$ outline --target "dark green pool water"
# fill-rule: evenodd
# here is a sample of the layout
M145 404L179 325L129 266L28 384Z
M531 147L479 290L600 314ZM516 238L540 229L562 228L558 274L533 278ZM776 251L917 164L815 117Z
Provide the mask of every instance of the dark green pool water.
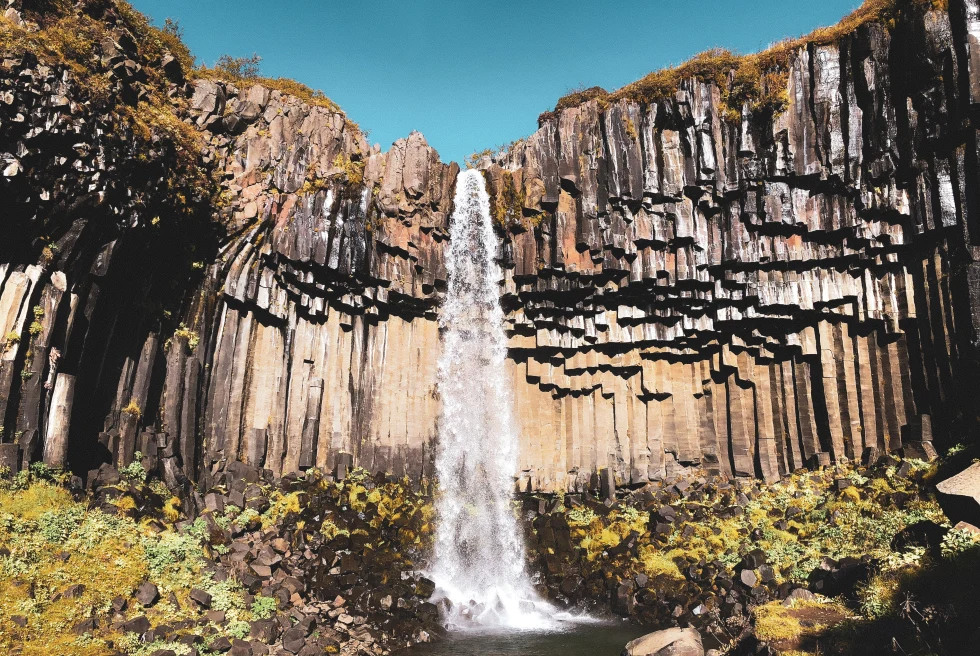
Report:
M431 644L417 646L401 653L405 656L619 656L627 642L650 631L623 623L592 623L588 624L570 625L566 630L546 633L529 631L501 630L494 631L476 630L455 631L448 634L444 640Z

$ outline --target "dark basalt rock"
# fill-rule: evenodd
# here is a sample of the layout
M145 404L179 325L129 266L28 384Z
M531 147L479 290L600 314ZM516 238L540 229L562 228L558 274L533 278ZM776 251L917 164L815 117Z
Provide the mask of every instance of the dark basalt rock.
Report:
M145 608L153 606L159 598L159 592L157 586L150 582L145 582L140 585L135 594L136 600Z
M891 543L892 550L900 552L912 547L922 547L934 558L940 557L943 539L949 530L931 521L923 520L905 528L895 535Z

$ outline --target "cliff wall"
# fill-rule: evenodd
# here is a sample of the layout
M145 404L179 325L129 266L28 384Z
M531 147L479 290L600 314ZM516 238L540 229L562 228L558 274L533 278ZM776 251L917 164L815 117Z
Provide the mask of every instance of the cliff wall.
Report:
M727 475L772 478L806 465L861 457L865 449L927 451L933 438L950 444L974 434L980 292L977 121L980 86L980 8L975 0L954 0L940 8L912 0L828 38L800 41L764 79L773 102L740 101L737 73L679 75L669 94L590 93L562 101L531 136L475 163L485 172L501 234L502 296L511 337L510 366L523 444L520 486L543 489L583 486L605 467L623 484L670 476L680 466L701 465ZM428 474L438 422L438 312L445 279L443 256L458 164L444 164L417 132L380 153L335 105L319 97L288 94L272 83L189 78L166 49L154 49L109 9L110 42L99 40L94 68L114 85L112 114L78 81L78 71L6 45L0 73L0 192L6 197L0 251L0 334L7 336L0 366L4 458L10 463L38 458L84 471L106 459L127 463L137 451L172 482L207 480L216 467L235 458L282 473L309 467L359 466L416 478ZM174 121L104 125L128 106L138 116L153 107ZM7 21L30 20L29 6ZM200 174L173 178L182 165ZM138 74L159 69L166 79Z

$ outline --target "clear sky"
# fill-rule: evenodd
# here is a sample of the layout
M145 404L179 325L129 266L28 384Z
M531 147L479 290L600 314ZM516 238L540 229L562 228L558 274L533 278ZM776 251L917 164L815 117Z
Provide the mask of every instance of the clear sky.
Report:
M325 92L385 150L397 139L419 129L444 160L462 161L469 153L509 142L535 131L538 113L552 108L559 97L575 87L599 85L610 91L667 65L676 64L709 47L724 47L740 52L753 52L785 37L799 36L819 26L830 25L861 4L858 0L488 0L475 2L420 0L130 0L160 26L167 17L179 20L193 54L210 65L223 53L239 56L259 53L263 76L293 78Z

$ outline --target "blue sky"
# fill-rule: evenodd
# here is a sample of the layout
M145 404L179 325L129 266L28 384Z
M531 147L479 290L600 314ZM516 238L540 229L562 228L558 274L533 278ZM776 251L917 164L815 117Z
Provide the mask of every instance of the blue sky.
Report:
M818 26L833 24L860 4L860 0L528 0L488 0L473 2L406 0L130 0L160 26L166 17L178 19L194 55L210 65L224 52L236 56L260 54L262 75L290 77L324 91L386 151L393 141L419 129L444 160L461 161L469 153L509 142L534 132L538 113L552 108L557 99L572 88L599 85L611 91L663 66L679 63L702 50L717 46L750 53L782 38L801 35Z

